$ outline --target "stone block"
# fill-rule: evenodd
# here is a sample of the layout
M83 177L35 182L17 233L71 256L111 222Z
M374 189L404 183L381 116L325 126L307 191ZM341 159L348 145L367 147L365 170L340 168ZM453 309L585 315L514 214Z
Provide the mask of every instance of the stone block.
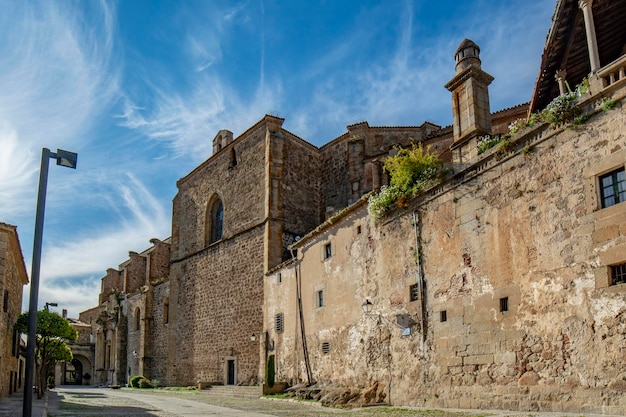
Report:
M619 225L615 224L610 226L595 230L592 234L592 241L596 244L600 244L616 237L619 236L620 231L619 230Z
M468 356L464 358L464 365L486 365L493 364L494 362L494 355L492 354L481 354L477 355L474 355Z

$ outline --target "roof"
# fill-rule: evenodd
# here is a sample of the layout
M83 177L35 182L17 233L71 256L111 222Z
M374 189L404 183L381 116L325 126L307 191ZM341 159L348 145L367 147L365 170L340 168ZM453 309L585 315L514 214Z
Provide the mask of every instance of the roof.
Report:
M530 111L535 112L544 108L559 94L559 90L555 75L558 70L566 69L566 79L571 89L591 72L583 14L578 0L559 0L556 5L552 21L552 25L548 33L539 72L530 106ZM605 66L623 55L626 42L626 31L624 27L626 20L626 0L593 0L592 10L601 66Z

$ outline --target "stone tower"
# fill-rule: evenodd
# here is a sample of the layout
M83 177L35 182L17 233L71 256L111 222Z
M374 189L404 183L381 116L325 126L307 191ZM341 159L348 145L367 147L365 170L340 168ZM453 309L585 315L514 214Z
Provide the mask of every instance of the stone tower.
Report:
M455 69L456 75L445 86L452 94L454 143L451 148L454 163L466 164L477 155L477 143L478 137L491 133L491 118L489 102L488 85L493 81L493 77L481 69L480 48L472 40L464 39L459 46L455 54L456 65Z

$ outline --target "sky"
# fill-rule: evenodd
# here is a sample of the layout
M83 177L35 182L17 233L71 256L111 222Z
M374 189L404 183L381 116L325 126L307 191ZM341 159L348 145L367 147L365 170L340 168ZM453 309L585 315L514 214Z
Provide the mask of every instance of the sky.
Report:
M285 119L283 127L319 147L346 132L346 126L365 120L372 126L419 125L427 121L443 126L451 124L451 96L444 86L454 75L454 51L465 37L474 40L481 49L482 68L496 78L489 88L492 112L529 101L539 72L540 59L556 2L543 0L306 0L136 0L128 1L84 0L0 1L0 222L16 225L30 277L37 188L42 147L78 152L77 170L60 167L50 160L38 308L47 302L59 304L52 311L67 309L70 317L97 305L101 280L108 268L116 268L128 258L128 251L140 252L150 247L150 238L166 239L171 234L171 202L177 192L176 181L211 156L212 140L220 129L231 130L236 137L268 113ZM24 291L23 311L28 311L29 286Z

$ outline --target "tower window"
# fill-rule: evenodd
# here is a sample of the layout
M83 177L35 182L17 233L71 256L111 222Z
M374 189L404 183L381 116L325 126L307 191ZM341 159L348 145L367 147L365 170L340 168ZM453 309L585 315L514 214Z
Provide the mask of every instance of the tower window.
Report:
M283 333L284 331L284 313L279 313L275 315L275 329L277 333Z
M626 172L624 167L613 171L599 177L602 208L606 208L619 203L626 201Z

